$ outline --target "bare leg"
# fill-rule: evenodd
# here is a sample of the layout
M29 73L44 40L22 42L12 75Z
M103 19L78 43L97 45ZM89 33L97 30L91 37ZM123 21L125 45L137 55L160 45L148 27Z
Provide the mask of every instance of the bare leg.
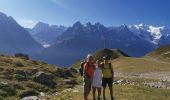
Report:
M97 88L98 94L98 100L100 100L101 92L101 88Z
M95 97L96 89L97 88L93 87L93 100L97 99L95 98L96 96Z
M113 90L112 86L110 87L109 88L110 92L111 100L114 100L113 95Z
M103 99L106 100L105 93L105 91L106 87L103 87Z

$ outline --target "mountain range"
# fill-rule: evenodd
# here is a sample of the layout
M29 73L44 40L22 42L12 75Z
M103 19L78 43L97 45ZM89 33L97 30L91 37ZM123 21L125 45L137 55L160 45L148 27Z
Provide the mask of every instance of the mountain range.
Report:
M7 53L11 54L20 52L29 54L33 56L37 59L43 60L49 63L54 64L65 66L69 66L76 61L81 59L85 57L89 53L91 53L97 50L102 48L119 49L124 52L130 56L137 57L143 56L148 53L159 47L170 43L170 29L164 26L160 27L156 26L140 24L138 25L127 25L113 26L109 27L102 24L98 23L93 24L89 22L85 24L83 24L79 21L73 24L72 26L68 27L57 25L50 25L46 23L40 22L38 23L31 29L21 27L13 18L2 13L0 13L0 46L1 44L0 52Z
M83 57L88 53L90 53L97 50L97 49L104 48L108 48L112 49L113 48L117 48L121 50L127 54L131 56L138 57L143 56L146 54L159 47L167 44L170 43L170 39L169 36L170 32L168 28L164 27L158 27L140 24L138 25L124 25L111 27L107 27L99 23L92 24L89 22L85 24L83 24L80 22L76 22L73 26L69 27L66 31L56 38L55 43L48 48L44 49L39 57L42 59L51 63L57 63L63 65L68 65L79 59Z
M59 25L61 26L55 25L50 25L46 23L40 22L38 22L32 29L26 28L26 29L32 36L32 37L45 47L48 47L48 45L53 44L54 40L60 35L68 28L64 26Z

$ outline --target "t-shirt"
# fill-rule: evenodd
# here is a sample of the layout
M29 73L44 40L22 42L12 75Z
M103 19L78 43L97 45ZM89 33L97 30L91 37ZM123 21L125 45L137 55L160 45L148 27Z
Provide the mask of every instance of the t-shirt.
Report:
M112 78L112 76L111 69L109 64L105 64L102 69L103 78Z
M94 65L90 65L87 61L84 65L84 70L88 75L89 76L91 77L89 78L93 78L94 72Z

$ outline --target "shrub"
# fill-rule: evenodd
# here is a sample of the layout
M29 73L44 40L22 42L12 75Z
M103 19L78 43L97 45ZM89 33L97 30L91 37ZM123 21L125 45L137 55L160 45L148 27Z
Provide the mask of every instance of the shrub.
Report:
M24 66L21 62L17 61L12 63L17 67L23 67Z
M29 56L26 54L18 53L13 56L18 57L19 57L26 60L29 60Z
M3 96L12 96L16 95L17 92L15 87L13 85L5 84L0 84L0 88L1 90L0 95Z
M23 81L26 80L25 76L18 74L16 74L15 73L14 78L19 81Z
M17 83L13 85L15 86L14 87L17 89L19 89L23 90L24 89L23 85L22 85L18 83Z

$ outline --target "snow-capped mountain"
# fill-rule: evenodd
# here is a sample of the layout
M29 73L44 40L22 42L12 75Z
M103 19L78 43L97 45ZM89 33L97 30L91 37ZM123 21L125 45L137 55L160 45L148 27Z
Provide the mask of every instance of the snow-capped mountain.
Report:
M139 35L136 34L131 31L127 25L123 25L116 27L106 27L103 25L99 23L93 24L89 23L83 24L79 22L76 22L73 26L68 28L63 34L56 38L55 43L55 44L50 47L45 49L41 54L39 57L44 60L54 64L65 65L69 65L78 60L82 58L87 54L92 52L98 49L106 47L107 48L117 48L123 50L123 51L131 56L142 56L151 51L155 48L155 44L145 40L144 38L140 38Z
M0 13L0 47L1 45L0 49L0 53L8 53L10 54L22 52L20 53L27 53L33 55L38 52L42 49L42 46L32 38L30 34L22 27L10 16L5 15L4 13Z
M72 26L67 28L63 26L51 25L44 23L40 22L32 29L25 29L19 25L13 18L2 13L0 13L0 46L1 44L0 53L9 53L11 54L21 52L30 54L35 55L37 59L43 60L49 63L66 66L70 65L77 60L84 58L87 54L102 48L112 48L110 49L116 48L121 50L127 54L131 56L139 57L144 55L158 47L163 45L170 44L170 29L166 27L160 27L149 25L140 24L138 25L126 25L107 27L99 23L92 24L89 22L85 24L78 22L74 23ZM41 48L43 47L37 42L38 41L45 46L45 48ZM30 34L27 32L29 30ZM37 52L41 51L41 53Z
M154 44L159 46L160 45L164 45L164 43L160 43L160 42L163 37L165 38L169 38L170 33L170 29L167 28L163 26L162 27L158 27L149 25L140 24L138 25L129 25L128 27L130 30L131 31L135 34L141 38L142 38Z
M27 29L28 32L29 30L29 32L34 38L36 40L40 43L45 47L51 46L49 45L52 44L55 39L64 32L67 28L63 26L51 25L50 25L46 23L41 22L37 23L32 29Z

